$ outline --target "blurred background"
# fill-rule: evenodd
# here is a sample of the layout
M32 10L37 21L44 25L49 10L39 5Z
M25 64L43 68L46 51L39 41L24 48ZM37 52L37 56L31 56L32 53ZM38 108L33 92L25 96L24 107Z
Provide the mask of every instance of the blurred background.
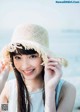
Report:
M80 91L79 87L80 83L80 3L56 3L56 0L16 0L0 0L0 51L5 45L5 44L9 43L10 39L11 39L12 33L14 29L18 24L25 23L31 23L38 24L44 27L48 30L49 34L50 49L59 56L62 57L66 58L68 61L68 66L67 68L63 68L63 78L73 84L76 88L77 92L75 104L74 108L74 112L79 112L80 110L75 109L79 106L80 106ZM10 79L14 78L14 77L13 73L10 73L9 78ZM59 1L61 0L57 0Z

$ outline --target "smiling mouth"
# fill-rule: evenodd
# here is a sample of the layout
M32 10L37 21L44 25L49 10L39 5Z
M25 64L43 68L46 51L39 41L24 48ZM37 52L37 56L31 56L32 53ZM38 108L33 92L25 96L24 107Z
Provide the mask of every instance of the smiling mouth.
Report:
M25 73L23 74L29 75L33 74L31 73L36 69L30 69L32 70L28 70L22 71Z

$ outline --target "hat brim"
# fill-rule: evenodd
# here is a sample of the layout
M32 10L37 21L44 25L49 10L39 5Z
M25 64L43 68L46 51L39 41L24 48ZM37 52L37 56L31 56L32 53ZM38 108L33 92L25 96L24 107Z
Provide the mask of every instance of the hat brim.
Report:
M45 47L42 45L36 42L31 41L19 40L18 41L10 42L7 46L3 47L5 48L3 49L1 54L4 59L7 58L11 58L9 56L10 52L13 52L17 49L15 48L23 49L19 46L17 45L20 44L24 46L25 50L28 49L33 49L38 52L40 56L41 56L43 60L43 64L45 65L48 61L48 56L50 56L54 58L58 58L55 54L54 52L53 54L53 52L48 49L50 48ZM60 64L66 67L67 65L67 61L63 58L61 58L59 62L60 62Z

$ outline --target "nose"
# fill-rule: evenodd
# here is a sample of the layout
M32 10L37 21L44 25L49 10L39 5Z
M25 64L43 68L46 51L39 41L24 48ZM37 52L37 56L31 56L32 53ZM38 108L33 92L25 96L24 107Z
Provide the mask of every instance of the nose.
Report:
M26 60L25 59L22 63L21 68L23 70L29 69L30 67L30 62Z

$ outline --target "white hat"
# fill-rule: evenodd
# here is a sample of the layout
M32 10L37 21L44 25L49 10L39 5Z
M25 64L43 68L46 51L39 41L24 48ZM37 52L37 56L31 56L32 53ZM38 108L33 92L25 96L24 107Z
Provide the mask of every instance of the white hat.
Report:
M54 53L49 50L49 46L48 33L46 29L38 25L32 24L22 24L18 26L17 26L12 36L11 42L5 47L2 53L4 57L5 58L9 57L9 53L12 52L13 52L17 49L15 48L18 48L22 49L22 47L19 47L18 44L18 43L22 44L25 48L26 49L33 49L39 53L39 56L40 54L43 60L45 64L46 63L48 59L47 56L48 55L52 53L52 56L55 57ZM67 61L63 58L61 58L60 63L65 66L67 66Z

